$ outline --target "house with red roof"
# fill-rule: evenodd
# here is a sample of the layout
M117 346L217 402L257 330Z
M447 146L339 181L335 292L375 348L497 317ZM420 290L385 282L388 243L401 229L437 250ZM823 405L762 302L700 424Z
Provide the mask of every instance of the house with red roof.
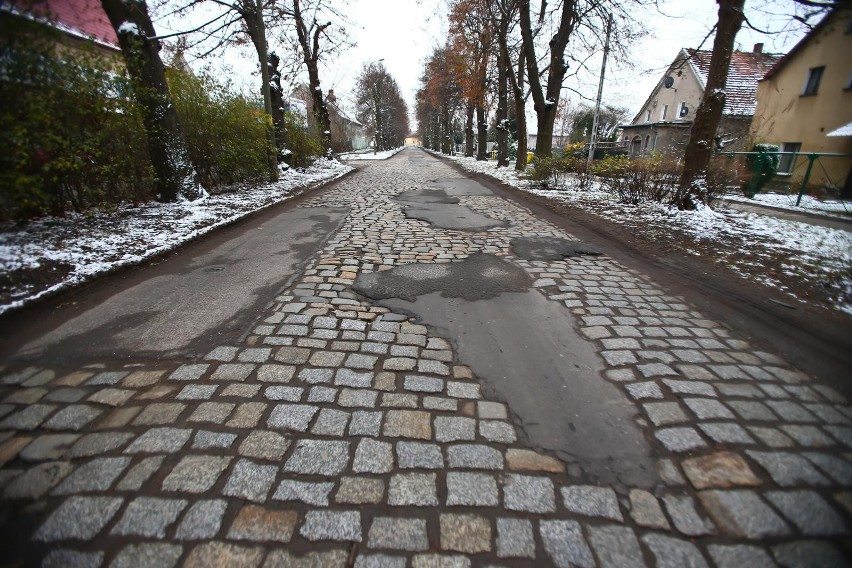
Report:
M710 68L711 51L704 50L682 49L663 75L631 123L623 126L622 140L628 147L631 156L641 156L656 152L678 159L683 155L697 109L703 97ZM749 129L756 106L756 94L758 81L780 60L780 55L763 53L763 44L756 44L751 52L734 51L732 55L731 64L726 86L726 101L717 134L717 143L730 151L746 151L749 140Z
M120 53L117 37L99 0L0 0L0 17L24 18L46 24L61 32L59 36L65 45L72 47L91 42L108 53Z

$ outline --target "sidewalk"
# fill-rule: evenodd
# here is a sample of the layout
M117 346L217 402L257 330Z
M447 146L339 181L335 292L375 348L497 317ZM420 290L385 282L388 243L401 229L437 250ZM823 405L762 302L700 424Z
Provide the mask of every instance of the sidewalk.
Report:
M493 195L460 193L459 205L504 224L478 232L447 229L406 216L395 194L453 183L458 172L413 148L388 161L375 163L303 203L300 207L350 207L349 217L296 281L257 320L241 343L220 345L198 361L125 362L103 359L78 368L58 368L47 361L37 367L4 369L0 376L0 475L3 563L54 566L496 566L847 566L852 490L852 409L841 394L808 378L774 354L755 350L723 322L712 321L641 274L604 256L578 256L557 260L527 260L517 255L509 243L519 237L574 238L519 206ZM516 266L529 276L531 290L574 318L575 332L598 354L600 375L631 406L654 468L648 486L602 485L579 464L528 448L512 401L488 397L470 361L459 360L458 343L352 292L357 277L415 263L431 266L464 261L481 252ZM567 360L562 378L570 384L573 368Z
M718 200L727 207L738 210L766 215L778 218L796 221L829 228L852 231L852 216L844 216L840 214L827 213L811 210L797 210L785 208L775 207L757 202L746 202L728 199L722 197Z

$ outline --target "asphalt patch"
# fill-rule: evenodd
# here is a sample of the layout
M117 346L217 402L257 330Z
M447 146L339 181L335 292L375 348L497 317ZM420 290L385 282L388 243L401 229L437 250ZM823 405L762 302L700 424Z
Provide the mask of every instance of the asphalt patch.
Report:
M477 253L460 262L437 264L418 263L398 266L390 270L359 275L353 287L355 291L374 300L397 298L413 302L416 297L436 292L447 298L459 298L470 301L493 298L507 292L524 292L530 288L531 278L521 269L493 255Z
M397 194L394 198L398 201L414 205L435 204L458 204L460 200L456 197L451 197L442 189L429 189L427 190L416 190L408 191Z
M581 242L558 238L519 238L511 240L511 249L515 255L526 260L559 260L570 257L582 255L598 256L603 254L600 250Z
M419 190L404 192L394 198L402 204L405 215L410 218L424 221L436 227L452 230L477 231L483 231L491 228L508 226L508 222L495 219L481 214L459 204L459 198L447 194L444 189L436 190Z

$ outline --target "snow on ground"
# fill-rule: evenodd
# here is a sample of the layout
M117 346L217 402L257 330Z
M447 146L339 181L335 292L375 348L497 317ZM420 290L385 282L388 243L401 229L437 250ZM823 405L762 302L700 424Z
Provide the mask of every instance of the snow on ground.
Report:
M719 264L741 276L781 290L802 301L828 305L832 309L852 314L852 232L731 209L720 203L713 208L702 207L694 211L683 211L658 203L647 203L637 206L622 204L593 181L588 190L577 190L575 178L567 177L565 187L560 189L544 189L537 183L523 178L512 168L497 168L495 161L479 162L472 158L452 157L465 169L489 175L522 190L571 205L624 226L629 230L652 240L676 246L686 253L713 259Z
M756 195L752 200L742 195L728 194L724 195L724 199L749 204L766 206L793 211L800 211L848 215L852 214L852 202L846 202L839 200L820 200L808 195L804 195L799 206L795 205L799 194L783 194L770 193Z
M405 148L403 147L399 147L394 149L375 153L371 150L341 154L337 157L341 160L351 161L352 160L383 160L391 157Z
M276 183L211 196L194 202L150 203L138 207L122 206L115 211L71 214L61 218L44 218L30 223L24 228L0 232L0 313L23 305L43 296L89 280L95 276L119 267L138 263L149 257L166 251L251 213L290 198L294 191L339 177L352 170L350 166L332 160L320 159L310 168L284 171Z

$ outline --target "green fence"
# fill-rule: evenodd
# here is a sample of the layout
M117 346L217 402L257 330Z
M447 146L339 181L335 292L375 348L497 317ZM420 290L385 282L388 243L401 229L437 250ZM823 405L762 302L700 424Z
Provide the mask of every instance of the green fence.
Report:
M843 194L850 174L851 154L808 152L725 152L717 154L718 159L725 159L742 172L746 193L750 198L763 187L783 187L788 190L797 191L796 206L800 206L803 196L810 191L833 194L839 197L846 213L851 213Z

